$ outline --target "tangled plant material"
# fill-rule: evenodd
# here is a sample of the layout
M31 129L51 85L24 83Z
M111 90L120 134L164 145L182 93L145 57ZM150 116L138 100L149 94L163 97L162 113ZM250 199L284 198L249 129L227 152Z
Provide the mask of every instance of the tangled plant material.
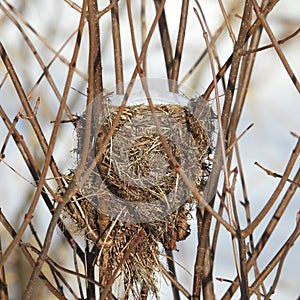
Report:
M161 253L160 244L169 250L175 250L177 242L186 239L190 232L188 221L190 217L194 202L191 193L168 158L156 129L149 106L145 105L126 106L114 134L99 160L93 173L81 188L80 193L67 205L64 213L65 217L72 220L79 231L84 233L85 237L97 244L101 250L99 254L108 257L107 280L111 279L111 270L117 268L133 239L141 230L145 233L142 240L122 264L119 275L124 284L123 288L131 291L134 298L139 298L143 286L149 287L149 291L157 295L157 285L155 272L159 271L159 263ZM169 104L155 105L155 112L164 137L172 154L188 176L194 183L201 193L209 176L208 156L211 150L211 118L206 113L206 119L198 119L193 115L191 107ZM111 127L120 107L110 106L98 131L94 150L96 154L101 149L103 141ZM80 151L84 123L78 127L78 151ZM140 210L139 203L151 205L152 210ZM138 215L138 220L144 219L152 221L142 222L133 222ZM82 122L86 120L83 115ZM123 199L123 202L115 199ZM123 215L120 219L120 211Z

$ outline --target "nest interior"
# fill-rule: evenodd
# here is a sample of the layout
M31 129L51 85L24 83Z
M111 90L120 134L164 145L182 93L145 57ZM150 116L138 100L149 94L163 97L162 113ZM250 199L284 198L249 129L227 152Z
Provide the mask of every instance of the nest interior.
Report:
M190 192L187 188L186 184L176 171L166 152L156 128L149 106L139 105L125 108L117 127L109 143L106 147L103 154L96 164L103 183L103 189L107 188L118 199L124 200L128 203L155 203L151 211L144 211L141 206L129 205L132 211L127 213L129 219L131 214L139 215L139 221L143 219L148 220L156 217L161 218L166 212L170 213L186 201L190 196ZM176 160L190 180L199 188L203 182L203 169L201 165L207 155L210 145L210 140L204 126L201 125L188 108L177 105L155 105L155 113L163 136L171 154ZM115 107L110 107L109 113L99 130L96 141L96 154L102 147L102 142L108 133L111 127L119 108ZM110 207L109 215L117 215L121 208L117 205L123 201L115 201L113 209L107 202L103 207ZM110 202L112 198L107 198Z
M159 244L163 245L165 249L175 250L177 242L186 239L190 231L188 221L194 202L190 192L181 178L167 155L157 131L150 108L145 105L125 107L114 133L100 158L97 162L97 167L82 188L80 192L66 207L64 215L73 221L75 225L84 236L104 249L101 253L108 255L109 270L116 268L120 262L127 248L137 233L143 230L145 234L142 241L134 250L134 255L129 255L121 267L120 276L123 280L123 284L130 284L132 295L138 295L142 286L146 284L153 293L157 293L155 270L160 270L158 265L160 253ZM196 119L190 108L177 105L155 105L155 113L168 148L171 153L187 175L197 187L200 192L206 184L208 168L205 162L210 152L211 144L209 129L209 121ZM118 112L118 107L110 106L97 133L95 148L95 155L101 149L103 140L108 133ZM115 221L111 216L116 216L120 210L116 197L123 199L128 203L132 204L131 209L124 212L126 218L130 219L132 213L148 220L153 219L149 222L127 222L123 219ZM141 211L137 203L153 204L151 211ZM84 125L78 127L79 153ZM111 275L108 271L107 278Z

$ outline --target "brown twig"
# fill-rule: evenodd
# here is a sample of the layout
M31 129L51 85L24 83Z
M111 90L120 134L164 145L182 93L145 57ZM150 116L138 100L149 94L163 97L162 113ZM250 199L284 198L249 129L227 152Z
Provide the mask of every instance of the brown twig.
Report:
M264 16L261 12L260 8L255 0L251 0L252 3L257 16L269 37L275 49L287 72L296 88L299 93L300 91L300 84L295 74L291 68L284 54L279 46L279 45L270 27Z
M216 277L216 281L217 280L221 282L225 282L230 283L236 285L237 285L239 284L234 281L226 278ZM258 296L259 300L261 295L262 296L264 297L266 295L259 293L258 291L254 290L251 290Z
M239 149L239 145L237 142L235 145L235 149L237 160L239 173L242 187L244 201L242 202L241 202L245 209L247 224L248 226L251 222L251 218L250 205L247 189L246 186L246 182L243 169L242 160ZM254 268L254 272L256 277L260 276L259 275L259 270L256 259L251 255L255 252L254 242L254 238L253 234L249 234L249 243L250 251L248 251L248 256L253 259L251 260ZM265 292L265 288L263 284L262 288ZM260 294L258 294L258 300L260 300Z
M83 144L80 155L80 161L76 171L76 175L79 179L82 176L90 149L90 143L92 142L93 138L91 133L97 131L98 126L101 114L103 111L103 101L102 97L103 89L103 76L102 71L100 31L99 21L97 16L98 12L98 1L94 0L87 0L88 15L89 49L88 72L88 89L86 107L84 138ZM89 252L89 246L86 241L86 267L88 276L92 279L94 278L94 260L97 254L93 251ZM93 282L89 281L87 283L87 297L91 299L95 299L95 286ZM100 264L99 278L100 276L100 283L103 284L104 280L103 276L104 272L101 268Z
M175 55L172 64L172 72L171 79L175 82L179 81L178 80L179 72L181 61L183 48L184 44L186 28L188 12L189 2L189 0L182 0L181 14L178 33L177 39L177 43L175 49ZM176 86L172 87L171 85L171 90L172 92L176 92Z
M248 259L247 264L247 268L249 271L252 266L252 261L256 259L262 251L265 246L266 246L268 241L272 235L272 233L276 227L285 210L290 202L297 189L296 185L291 184L281 201L278 207L272 217L271 220L266 227L263 233L259 239L257 244L252 252L252 256ZM221 299L224 300L229 300L238 288L237 283L238 281L237 277L234 282ZM298 170L294 178L294 181L300 181L300 170ZM258 285L262 284L262 280Z
M88 276L85 275L78 272L75 272L64 267L54 261L54 260L47 256L45 261L52 267L62 271L68 274L70 274L77 277L85 279L87 281L89 281L103 289L103 286L98 282ZM26 243L22 243L22 247L26 248L30 248L33 252L39 255L40 253L40 251L35 247L30 244Z
M286 166L285 170L282 176L280 181L277 186L271 197L265 205L258 215L247 228L243 229L242 236L245 237L252 233L273 206L273 205L281 192L286 183L295 163L300 153L300 139L299 139Z
M184 75L180 82L180 84L183 84L192 74L204 59L208 53L208 50L206 46L205 48L201 54L200 53L199 57L194 63L186 75ZM211 40L211 44L215 44L218 39L226 26L225 21L223 21L210 39ZM234 13L240 3L239 1L236 1L233 5L228 15L228 18L230 18ZM222 76L217 80L222 79L223 82L224 77ZM207 100L208 100L208 98L204 98Z
M10 132L27 166L27 167L36 183L38 182L40 177L40 172L36 162L31 154L29 149L26 144L25 141L15 127L8 117L5 113L0 105L0 114ZM49 186L45 180L44 186L46 190L43 190L41 194L50 212L52 213L54 208L53 204L48 195L49 192L54 200L59 201L58 197ZM71 241L71 236L67 229L64 227L63 223L59 221L58 224L61 230L70 244ZM82 249L77 245L76 250L78 255L82 260L84 259Z
M121 38L120 34L119 13L119 9L117 1L114 6L113 6L111 10L112 30L113 39L114 51L114 59L115 71L116 93L118 94L122 94L124 93L123 78L123 64L122 55ZM111 4L114 0L110 0Z
M179 291L188 299L192 299L192 298L189 292L183 287L181 283L176 280L173 275L174 274L171 274L166 270L162 264L159 264L159 268L160 270L163 274L165 276L169 279L173 286L177 287L178 291Z
M213 257L211 251L209 240L209 236L211 225L211 214L204 210L198 207L196 213L197 219L198 241L196 259L194 265L193 291L192 300L200 299L201 289L203 290L203 294L205 299L214 299L214 288L212 278L212 267Z
M251 46L250 49L246 50L243 51L243 55L246 55L251 53L255 53L269 49L274 47L274 45L273 44L269 44L258 48L254 48L254 50ZM279 45L283 44L296 36L300 33L300 29L299 27L296 31L282 39L277 41L278 46Z
M169 274L172 274L172 276L177 282L176 267L175 269L174 257L172 251L173 250L165 249L167 261L168 266ZM178 291L177 285L173 285L175 284L171 281L172 286L173 298L175 300L180 300L179 289Z
M18 77L12 64L1 42L0 44L0 55L8 71L10 77L14 85L16 91L18 95L26 114L29 118L29 121L34 130L36 136L38 140L45 155L47 154L48 149L48 145L46 139L38 122L28 102L26 95ZM59 178L60 174L53 158L52 157L51 164L51 169L54 175Z
M0 7L4 12L11 20L15 25L21 33L23 35L24 39L37 60L43 71L43 73L48 81L51 87L59 101L61 101L61 96L56 86L52 77L42 59L39 54L39 53L25 32L17 21L5 7L0 3ZM72 114L66 104L65 106L65 110L69 118L71 118Z
M55 55L48 65L46 69L48 69L56 58L57 57L59 58L61 62L68 66L70 64L69 60L60 54L65 47L71 39L71 38L77 34L78 30L78 29L71 33L69 37L68 37L60 48L60 49L56 51L48 42L48 39L43 38L37 31L37 30L32 27L22 16L11 4L4 0L3 2L8 6L10 10L14 12L14 14L18 16L18 17L36 36L51 52L55 54ZM111 4L107 5L104 9L97 13L97 17L98 19L105 15L108 12L117 4L118 0L111 0ZM82 78L87 81L87 76L81 71L77 68L75 68L75 72ZM78 5L73 2L66 0L69 4L72 3L71 7L75 9L81 13L81 9Z
M64 300L66 300L66 298L54 287L43 273L42 271L39 276L39 278L43 281L45 285L53 295L59 299ZM8 221L0 209L0 223L4 226L7 231L13 238L15 237L17 233L16 232ZM29 251L25 248L21 247L21 249L27 259L33 268L34 264L34 260L32 256L30 255ZM21 239L20 242L21 243L22 243Z
M236 44L234 45L234 49L232 57L232 61L227 88L225 92L225 100L222 115L222 125L226 129L229 118L230 113L230 109L232 105L233 97L236 85L241 58L241 50L243 49L245 41L246 41L246 37L250 24L252 8L250 1L246 0L244 7L243 18L241 22L240 29L237 40Z
M43 169L41 173L40 180L33 200L32 209L28 214L28 219L30 220L33 212L36 205L43 186L51 159L54 148L56 138L60 123L67 99L75 66L81 41L83 27L84 23L85 13L85 9L84 9L80 19L78 32L77 39L74 49L73 55L67 78L63 95L58 112L56 118L53 130L51 136L47 153ZM59 219L62 210L69 198L65 198L63 202L58 205L57 209L54 213L50 222L47 232L43 247L39 256L36 262L36 264L26 288L23 296L23 300L27 300L30 299L33 289L34 285L36 284L37 278L41 270L44 261L47 255L48 250L50 246L55 226ZM25 230L28 220L21 229ZM87 1L84 1L83 6L85 7Z
M39 238L37 230L36 230L34 225L31 221L29 225L32 235L34 238L39 247L42 248L42 243L40 238ZM54 269L50 266L50 270L55 282L57 286L57 290L61 290L58 277ZM65 283L66 283L65 279L64 282ZM62 277L61 275L60 277Z
M136 43L135 32L134 27L132 14L131 7L131 2L130 0L126 0L127 7L128 17L130 28L131 40L134 56L136 65L138 68L138 73L143 76L145 76L144 71L139 63L139 57ZM144 57L145 58L146 56L146 51Z
M216 76L218 82L221 78L222 78L227 70L230 66L233 60L233 55L232 53L223 65ZM253 34L258 28L261 24L260 20L258 18L252 25L247 32L245 38L244 42L246 42ZM268 14L273 8L277 3L280 0L272 0L271 2L270 0L263 11L264 16L267 16ZM204 99L208 100L210 95L214 88L214 83L213 80L207 88L203 95ZM242 55L242 47L240 47L239 56ZM248 15L246 20L250 20L250 15Z
M196 259L194 264L193 283L193 288L192 299L195 300L200 299L201 289L202 285L202 281L203 265L204 257L203 253L205 249L202 245L201 241L203 240L201 235L202 231L203 223L203 216L201 211L199 207L197 207L196 212L197 223L198 241L196 256Z
M78 12L81 13L82 11L81 7L74 2L70 0L64 0L69 6Z
M224 145L225 145L223 126L221 118L221 111L219 97L218 89L215 72L214 64L211 50L209 47L209 43L207 34L203 24L199 15L196 9L194 9L195 12L201 26L203 34L206 44L208 48L208 52L209 56L211 69L213 78L214 78L217 107L217 111L219 126L220 127L219 132L219 138L218 142L220 146L220 149L224 166L226 163L226 157ZM227 188L229 188L229 176L227 168L225 166L224 170L225 178L225 182L224 186L225 194L226 205L228 210L228 215L230 224L234 229L235 225L233 221L232 210L232 205L230 201L228 195ZM232 243L236 265L239 275L240 275L240 269L238 263L238 255L234 239L232 239ZM246 290L242 289L242 294ZM237 232L232 236L234 237ZM214 170L216 173L216 169Z
M276 274L271 287L269 291L266 295L264 299L267 300L269 300L271 296L275 293L275 290L279 282L283 267L283 265L286 259L288 253L296 240L300 234L300 223L298 219L296 226L296 227L292 236L295 235L295 237L288 241L284 244L285 246L284 252L280 255L280 260L278 264L278 268L277 269Z
M173 58L172 49L169 32L165 13L165 10L163 10L161 16L159 20L159 29L161 41L161 43L164 55L164 59L167 73L167 78L171 80L172 70L172 64ZM155 5L157 11L161 3L161 0L154 0Z
M128 248L124 254L124 255L115 269L111 276L111 277L106 284L101 294L101 296L100 300L102 300L106 299L108 293L117 276L119 271L128 257L131 255L134 250L142 240L145 234L144 230L141 230L141 231L137 233L135 237L131 242Z
M246 210L248 225L251 223L249 205L248 198L246 192L245 186L245 182L242 175L242 169L240 156L239 154L238 143L234 143L240 138L236 138L236 129L239 122L242 110L245 103L246 96L252 72L255 59L255 54L253 55L248 55L247 57L243 57L239 77L237 95L229 125L228 140L231 145L235 145L236 153L237 158L240 172L245 202L246 206L245 205ZM245 274L247 273L247 268L245 255L246 253L245 240L241 236L241 232L239 229L239 241L241 265L242 273ZM257 47L260 39L261 33L261 28L259 28L253 35L251 40L250 47ZM254 245L253 236L251 233L249 237L251 248L254 253ZM244 294L247 298L248 290L248 282L244 287ZM228 156L228 163L232 163L231 162L233 155L231 151ZM252 262L255 267L256 265L256 260L252 255ZM262 7L266 7L267 1L262 1ZM257 272L258 268L255 268L255 273L257 277L259 273ZM229 150L230 146L226 149Z
M243 131L237 138L235 138L233 142L228 146L226 150L226 154L229 154L234 147L236 146L238 141L254 126L254 123L253 123L251 124L244 130Z
M212 53L214 57L214 59L217 65L217 68L220 69L221 67L220 59L219 58L215 44L214 38L209 28L208 23L206 19L205 15L200 4L198 0L195 1L199 10L205 26L206 30L208 34L209 39L208 44L210 48L209 48ZM222 78L221 80L223 88L224 91L225 89L225 78ZM228 18L226 15L226 19L228 20ZM208 47L205 48L208 49Z
M71 244L73 251L73 260L76 274L77 273L79 273L78 261L77 256L77 250L76 252L77 246L73 239L71 242ZM80 278L79 276L75 276L77 277L77 281L79 292L81 299L84 299L83 289Z
M12 65L1 42L0 45L0 55L6 67L15 86L17 92L22 102L30 122L35 130L37 136L41 138L40 140L43 141L43 145L47 147L44 136L42 133L40 126L29 104L26 98L24 91L16 74ZM5 261L8 257L9 254L12 250L17 244L24 232L30 221L38 201L39 196L42 191L43 183L48 168L44 168L43 179L38 185L38 189L28 211L28 212L15 238L7 248L4 254L0 263L1 267ZM51 156L51 152L48 155L48 165L52 157Z
M144 44L146 37L147 28L146 23L146 0L142 0L141 5L141 17L140 15L141 23L141 35L142 45ZM145 56L142 63L142 68L146 77L147 74L147 55L145 55Z
M37 114L38 109L40 102L40 98L39 96L35 104L33 111L33 115L36 116ZM21 108L20 111L18 113L18 117L22 118L23 119L28 119L31 118L25 115L21 112L22 110Z
M261 169L267 173L267 175L271 176L275 178L282 178L283 176L264 167L260 164L257 162L254 163L254 164L261 168ZM291 183L297 185L295 186L300 187L300 183L299 182L295 182L292 180L288 178L287 181Z
M218 0L218 1L222 14L225 21L226 26L230 37L234 46L235 42L236 44L236 39L232 28L230 24L229 19L228 17L224 6L222 0Z
M88 74L88 92L86 114L85 140L81 156L82 163L79 169L79 171L84 163L85 165L85 157L88 151L87 140L91 135L91 131L96 132L99 123L100 117L103 111L103 100L101 96L103 92L103 76L102 71L101 50L100 31L99 20L97 16L98 10L98 5L96 0L88 0L88 14L89 36L89 51ZM111 9L113 6L111 3Z
M294 244L298 238L300 234L300 222L298 221L297 220L296 226L294 230L288 239L277 253L273 256L272 260L268 263L260 275L251 286L251 292L254 290L263 282L276 266L279 263L278 267L273 284L265 299L270 299L270 296L274 293L276 285L277 285L281 274L283 264L288 253L291 248Z
M9 299L8 295L8 291L6 279L6 275L4 266L2 266L0 270L0 299L7 300ZM0 260L2 257L2 241L0 236Z
M234 174L232 182L232 185L230 189L230 193L232 201L233 213L234 217L234 221L236 225L238 246L239 250L238 256L239 260L238 274L239 276L239 282L241 293L241 298L245 300L249 299L249 292L248 275L246 263L246 254L247 252L245 240L241 235L241 229L238 212L237 211L235 195L235 189L236 181L238 173L238 169L236 167L233 171Z

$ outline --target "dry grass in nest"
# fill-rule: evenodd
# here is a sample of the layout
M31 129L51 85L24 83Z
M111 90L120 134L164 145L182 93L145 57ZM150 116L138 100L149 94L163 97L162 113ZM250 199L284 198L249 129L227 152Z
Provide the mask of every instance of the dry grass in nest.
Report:
M125 108L115 132L101 157L97 163L97 168L81 190L81 194L76 196L66 207L64 214L70 218L84 235L98 245L101 255L105 255L108 273L106 279L109 280L112 272L121 262L120 275L125 289L131 290L133 296L137 299L143 286L147 286L152 293L157 294L157 285L155 272L159 270L160 243L167 249L175 250L177 242L185 239L189 234L189 228L188 221L193 204L190 192L170 161L157 134L152 115L148 106L140 105ZM205 162L210 151L211 144L209 130L210 123L206 120L198 120L194 117L189 108L176 105L155 105L156 115L170 151L179 163L189 178L192 178L199 191L203 190L207 177L207 167ZM114 197L125 199L129 203L141 203L154 203L153 211L124 211L129 221L120 220L114 221L111 216L117 216L120 209ZM119 108L111 106L107 115L98 132L95 149L96 154L102 146L102 141L110 129ZM133 239L141 230L145 233L141 242L133 249L131 254L123 262L122 260ZM150 221L134 223L131 218L130 213L137 214L148 221L152 216L154 210L156 217ZM99 257L99 261L104 258Z

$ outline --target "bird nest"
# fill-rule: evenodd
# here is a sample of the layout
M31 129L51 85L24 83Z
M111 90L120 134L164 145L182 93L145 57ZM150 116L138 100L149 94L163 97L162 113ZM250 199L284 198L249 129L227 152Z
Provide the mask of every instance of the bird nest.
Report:
M194 201L192 194L178 172L179 166L199 192L203 190L209 173L208 156L211 150L211 140L210 136L211 120L209 115L206 119L198 120L187 106L158 104L154 106L157 123L153 120L153 115L148 105L139 105L126 107L108 144L103 147L103 142L108 134L119 111L119 107L110 106L97 133L95 146L94 150L96 154L101 151L95 170L82 187L80 191L67 205L64 212L64 217L73 222L76 228L99 247L101 255L106 255L107 273L103 275L108 281L113 270L121 264L119 276L123 279L124 287L130 290L135 298L140 298L140 293L144 286L148 287L150 292L156 294L157 290L155 272L160 270L159 257L161 253L159 243L166 249L175 251L177 242L186 239L190 232L188 222ZM122 259L133 240L142 230L144 234L142 240L135 248L130 250L134 255L128 255L124 261ZM85 117L83 116L78 131L78 151L80 153L84 127Z

